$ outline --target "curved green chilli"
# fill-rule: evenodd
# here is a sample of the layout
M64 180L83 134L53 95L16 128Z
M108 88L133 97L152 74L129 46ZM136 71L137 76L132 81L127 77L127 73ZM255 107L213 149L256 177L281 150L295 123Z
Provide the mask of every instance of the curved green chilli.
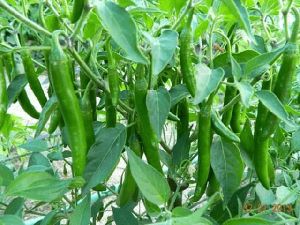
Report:
M86 163L87 145L86 135L83 118L80 108L79 102L74 91L74 87L71 76L72 76L72 72L70 71L69 60L67 56L60 45L59 40L59 36L62 31L55 31L52 36L52 42L50 54L49 59L50 65L50 72L52 83L53 88L58 100L59 108L61 112L65 124L69 142L70 148L72 152L73 165L73 171L76 176L82 176Z
M35 70L35 69L31 56L30 52L27 50L21 52L21 57L23 62L25 73L26 76L30 87L42 107L46 104L47 100L47 99L40 83L38 79L38 76Z
M2 57L0 57L0 130L3 125L5 120L6 115L8 106L8 99L7 95L6 80L4 70Z
M298 55L299 51L297 43L297 37L299 29L300 21L299 11L295 7L291 10L293 10L295 17L295 21L293 27L292 34L286 45L287 46L283 54L283 58L281 66L277 77L275 86L273 92L284 105L288 100L289 96L293 79L295 75L298 62ZM265 120L258 124L263 128L256 135L255 142L255 150L254 155L255 169L258 177L264 187L268 189L270 188L270 172L268 155L269 141L270 137L274 132L278 125L278 119L275 115L270 112L268 112ZM259 120L259 115L257 117Z
M219 191L220 187L220 185L212 169L211 170L209 176L207 189L206 191L206 195L209 197L213 195L214 194Z
M135 102L135 107L137 114L137 118L138 130L142 140L144 153L145 153L148 163L158 170L159 172L163 173L162 168L160 163L159 148L159 140L151 125L146 104L146 99L148 87L148 84L145 77L145 73L143 65L138 65L136 73L135 92L134 90Z
M196 86L196 81L194 73L192 61L191 56L191 49L192 33L191 24L193 16L194 10L193 8L189 13L189 15L185 26L183 30L181 31L179 40L180 44L180 63L181 71L184 83L185 83L190 93L193 98L195 96Z
M210 168L210 152L212 136L211 133L211 103L206 103L201 109L198 116L198 151L198 165L196 183L196 187L194 197L194 201L195 201L199 200L204 193L206 188L207 182L209 176Z
M221 120L215 111L212 111L211 115L212 125L215 132L221 136L226 138L231 141L239 143L240 142L240 138L228 128L225 125Z

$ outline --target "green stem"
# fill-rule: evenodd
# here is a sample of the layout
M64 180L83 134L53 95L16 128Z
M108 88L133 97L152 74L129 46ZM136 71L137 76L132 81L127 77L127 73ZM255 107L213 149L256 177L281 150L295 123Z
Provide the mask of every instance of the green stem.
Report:
M109 91L109 90L104 80L100 77L96 76L93 72L84 61L76 50L72 47L71 48L70 46L69 51L74 58L80 66L85 72L86 75L98 85L99 85L99 87L105 91Z
M181 15L174 24L171 28L172 30L176 30L179 26L184 17L186 16L189 11L189 10L192 6L192 0L189 0L189 1L185 9Z

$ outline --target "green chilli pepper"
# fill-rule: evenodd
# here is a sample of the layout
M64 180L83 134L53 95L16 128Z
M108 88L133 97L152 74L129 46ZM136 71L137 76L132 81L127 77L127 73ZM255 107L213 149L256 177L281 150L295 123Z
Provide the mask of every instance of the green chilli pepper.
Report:
M67 56L64 52L59 42L59 35L63 32L58 30L54 32L52 36L52 40L51 51L49 57L49 64L53 90L57 97L60 110L65 124L68 137L68 141L72 152L73 165L73 171L76 176L82 176L86 163L87 145L86 135L83 117L80 108L79 102L76 96L72 79L72 71L70 71L69 60Z

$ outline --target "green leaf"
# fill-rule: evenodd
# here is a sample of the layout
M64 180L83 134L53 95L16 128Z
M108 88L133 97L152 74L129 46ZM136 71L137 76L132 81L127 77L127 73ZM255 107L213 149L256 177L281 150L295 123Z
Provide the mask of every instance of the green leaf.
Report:
M242 70L239 64L235 59L233 56L230 56L231 61L232 73L233 76L235 81L239 81L241 79L242 75Z
M181 164L183 161L188 159L189 157L189 153L191 142L190 144L189 136L189 132L185 132L178 138L172 150L172 160L174 165L179 168Z
M46 103L43 108L39 118L38 124L36 129L34 137L36 137L40 135L50 117L52 113L56 110L58 106L58 102L56 97L54 94Z
M281 186L276 189L276 204L283 205L294 204L295 202L298 198L298 194L296 190L293 190L289 188L284 186Z
M221 68L216 69L212 70L204 64L200 64L196 66L196 92L195 97L193 102L195 105L200 103L208 97L211 93L217 89L224 76L225 73L223 69Z
M98 14L101 19L101 22L103 26L108 32L111 36L114 41L124 50L127 55L127 58L134 61L134 62L144 64L148 64L148 61L142 53L138 47L137 42L137 34L136 27L135 23L127 11L123 8L119 6L111 1L103 1L98 4L96 9Z
M34 152L30 157L28 162L28 166L27 170L31 170L29 171L36 170L40 170L50 172L48 173L53 174L53 170L52 169L51 164L48 158L47 158L42 154L38 152Z
M169 186L166 180L163 175L154 168L144 162L129 149L127 149L127 153L131 172L141 192L147 200L159 206L166 204L170 196L171 191Z
M137 219L134 216L131 211L130 207L127 206L120 208L112 208L114 221L116 224L117 225L137 225L139 224Z
M216 133L223 137L227 138L229 140L236 142L240 142L240 138L232 131L225 125L219 117L217 113L213 110L211 113L211 118L213 127Z
M258 183L255 188L255 191L257 195L259 198L261 204L264 205L272 205L275 201L276 198L272 190L268 190L263 187L261 183Z
M183 99L187 97L188 95L189 97L189 93L188 90L186 86L182 84L178 84L180 85L177 85L171 88L171 90L169 92L171 99L171 107L175 106L178 103Z
M84 177L87 182L83 189L83 193L87 193L90 188L92 188L108 179L111 174L116 166L119 160L126 141L126 130L125 126L121 124L117 124L115 128L102 128L97 134L95 143L91 147L88 153L87 158L87 164L84 173Z
M236 83L236 86L239 91L243 105L247 108L251 107L250 106L250 102L251 98L252 97L254 93L254 89L249 82L243 81Z
M161 34L158 38L152 38L151 45L152 66L152 73L155 77L156 76L165 68L172 58L175 52L177 45L178 38L178 34L176 31L170 30L163 30Z
M91 211L91 202L90 195L87 195L76 207L70 216L70 225L85 225L90 223Z
M271 52L265 53L253 58L246 63L244 72L246 77L250 78L248 79L253 79L260 75L264 72L268 70L270 66L271 65L277 60L282 53L285 48L281 48Z
M168 92L165 88L160 88L157 90L149 90L147 94L146 100L146 104L148 111L148 116L149 116L152 127L156 134L159 139L161 136L161 132L162 130L169 113L171 105L171 101L170 96Z
M13 80L9 85L7 90L8 100L8 107L13 103L14 103L16 99L17 99L20 93L21 93L28 82L26 76L23 74L16 76Z
M16 215L21 218L22 218L23 208L24 210L24 204L25 200L22 198L18 197L14 199L13 199L6 208L4 212L4 214L11 215Z
M170 224L179 225L213 225L213 223L207 219L203 217L199 217L197 213L198 212L196 212L192 214L192 215L184 217L172 218L172 223Z
M231 142L225 139L218 137L213 143L211 149L211 165L216 177L220 184L222 188L224 195L224 199L226 205L234 193L240 185L243 173L243 163L240 152L237 146Z
M18 216L14 215L4 215L0 216L0 224L3 225L24 225L23 221Z
M293 152L297 152L300 151L300 129L296 131L292 134L291 145L291 149Z
M7 186L14 180L14 176L12 171L6 166L2 164L0 164L0 186Z
M267 109L272 113L287 124L292 127L297 126L289 117L288 113L286 112L284 107L278 98L273 92L266 90L260 90L262 91L257 91L256 94L258 98Z
M271 225L275 223L275 221L271 221L260 218L256 217L258 218L253 217L250 217L246 218L235 218L227 220L223 225Z
M60 180L46 172L34 171L36 172L25 172L20 175L13 181L9 185L6 190L5 194L8 196L17 196L39 201L50 202L60 197L68 191L68 187L71 180Z
M223 1L225 8L226 6L228 10L230 14L231 14L237 19L240 24L245 30L252 42L255 42L255 39L252 31L248 13L247 9L243 6L240 0L222 0L222 3Z
M27 150L33 152L40 152L47 151L48 149L48 145L46 141L41 139L33 139L29 141L19 146L19 147Z

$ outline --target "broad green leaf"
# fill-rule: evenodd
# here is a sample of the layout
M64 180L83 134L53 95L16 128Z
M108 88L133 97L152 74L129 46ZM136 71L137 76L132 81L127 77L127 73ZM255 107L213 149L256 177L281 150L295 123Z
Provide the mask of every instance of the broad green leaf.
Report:
M163 88L159 88L158 90L149 90L147 94L146 101L146 105L148 110L148 114L153 129L156 133L157 137L160 138L161 136L161 132L162 130L169 113L171 105L171 101L170 96L167 90Z
M171 107L175 106L178 103L183 99L187 97L189 94L188 90L185 85L181 84L174 86L169 92L171 99Z
M196 80L196 93L193 102L195 105L200 103L208 97L211 93L217 89L224 76L225 73L223 69L221 68L216 69L212 70L204 64L200 64L196 66L196 74L195 72Z
M275 223L275 221L271 221L264 219L256 217L250 217L246 218L235 218L227 220L223 225L271 225Z
M6 208L4 212L4 214L11 215L16 215L21 218L22 218L23 208L24 210L24 204L25 200L22 198L18 197L14 199L13 199Z
M90 194L89 194L79 203L71 214L70 217L70 225L86 225L90 223L91 211L91 203Z
M147 200L159 206L166 204L170 196L171 191L169 186L166 180L163 175L154 168L146 163L140 158L133 153L130 149L127 149L127 153L131 172L141 192Z
M84 177L87 182L83 189L83 193L87 193L90 188L92 188L108 179L111 174L116 166L119 160L126 141L126 130L125 126L121 124L117 124L115 128L102 128L97 134L95 143L91 147L88 153L87 158L87 164L84 173Z
M23 223L22 219L15 215L3 215L1 216L0 217L0 224L3 225L24 225L24 221Z
M102 1L97 4L97 12L100 18L101 18L101 22L103 26L108 32L111 36L114 41L125 51L127 58L135 62L143 64L148 64L148 61L142 53L138 47L137 40L137 32L135 23L127 11L123 8L119 6L111 1Z
M48 145L46 141L41 139L33 139L29 141L19 146L19 147L27 150L33 152L38 152L47 151L48 149Z
M228 10L230 14L231 14L237 19L240 24L245 30L252 42L256 42L255 41L251 27L251 26L247 9L242 5L241 0L222 0L222 3L223 1L225 8L226 6Z
M271 52L265 53L253 58L246 63L244 72L246 77L250 78L248 79L253 79L269 69L270 65L272 65L279 57L282 53L285 48L283 47L284 48L280 48Z
M258 98L262 103L265 107L269 109L271 113L272 113L287 124L292 127L296 126L293 121L291 121L287 112L286 112L284 107L278 98L273 92L266 90L260 90L262 91L257 91L256 94Z
M41 112L40 115L37 127L35 133L34 137L36 137L40 135L45 126L51 115L55 110L58 106L58 102L56 97L54 94L46 103Z
M216 177L220 184L222 188L224 195L224 200L226 205L230 199L239 186L242 178L243 172L244 166L243 168L243 163L240 152L237 146L231 142L225 139L218 137L213 143L211 149L211 165Z
M60 180L46 172L41 172L37 171L35 172L25 172L20 175L13 181L9 185L6 190L5 194L8 196L17 196L39 201L50 202L60 197L68 191L68 187L71 181L72 180Z
M254 93L254 89L249 82L243 81L236 83L236 86L239 91L241 98L241 100L243 104L246 108L249 108L250 106L251 97L252 97Z
M278 15L280 12L281 6L279 0L260 0L260 4L261 6L260 8L263 14L266 15Z
M152 73L155 77L156 76L165 68L170 61L174 54L177 46L178 34L176 31L170 30L163 30L161 34L158 38L152 38L151 45L152 66Z
M14 180L14 176L12 171L6 166L2 164L0 164L0 186L7 186Z
M255 191L262 205L272 205L275 201L276 198L272 190L268 190L263 187L262 184L258 183L255 188Z
M116 208L112 207L114 221L116 224L117 225L137 225L139 224L137 219L132 213L132 209L131 211L130 207L124 206L126 207Z
M9 84L7 91L8 99L8 107L15 102L15 101L18 97L20 93L21 93L28 82L26 76L23 74L15 77L13 81Z

